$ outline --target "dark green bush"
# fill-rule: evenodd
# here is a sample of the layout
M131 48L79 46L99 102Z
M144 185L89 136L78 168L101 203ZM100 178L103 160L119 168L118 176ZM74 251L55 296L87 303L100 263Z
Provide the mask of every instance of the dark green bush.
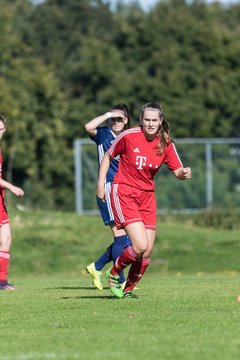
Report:
M212 208L211 210L207 210L198 214L193 217L193 221L194 225L206 227L210 227L216 229L227 229L229 230L236 229L240 228L240 209L232 208L228 207L226 208Z

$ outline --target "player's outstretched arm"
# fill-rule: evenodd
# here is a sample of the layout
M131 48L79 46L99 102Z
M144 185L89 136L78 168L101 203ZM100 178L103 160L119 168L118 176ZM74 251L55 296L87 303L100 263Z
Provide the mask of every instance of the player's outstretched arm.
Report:
M20 188L2 179L0 179L0 186L4 186L3 187L8 189L9 190L14 194L19 197L25 196L24 195L24 191Z

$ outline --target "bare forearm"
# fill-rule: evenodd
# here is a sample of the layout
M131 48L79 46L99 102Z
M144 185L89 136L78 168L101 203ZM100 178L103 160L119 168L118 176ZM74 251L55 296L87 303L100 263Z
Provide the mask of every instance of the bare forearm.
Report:
M103 186L105 182L106 176L110 165L111 159L107 151L104 156L101 163L99 171L99 174L98 185Z
M12 184L11 184L3 179L1 177L0 179L0 186L4 187L5 188L6 188L11 191Z
M87 123L85 125L85 129L89 135L93 135L92 136L96 135L96 131L97 127L107 120L110 116L111 113L108 112L104 114L93 119Z
M1 186L9 190L17 196L22 196L24 195L24 191L20 188L8 182L1 178L0 179L0 186Z
M99 171L98 185L97 190L97 195L100 199L104 200L105 198L105 190L104 186L107 173L110 165L111 159L107 151L104 156L101 163Z

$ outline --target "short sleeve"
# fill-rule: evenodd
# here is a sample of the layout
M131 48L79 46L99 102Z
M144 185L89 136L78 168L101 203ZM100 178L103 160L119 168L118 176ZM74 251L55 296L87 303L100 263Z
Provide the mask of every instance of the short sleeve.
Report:
M170 170L176 170L183 166L177 151L175 145L172 143L168 145L165 150L165 157L164 162Z
M108 135L109 131L109 128L104 126L102 127L97 127L97 131L95 136L93 136L89 135L90 139L96 143L98 145L102 144Z

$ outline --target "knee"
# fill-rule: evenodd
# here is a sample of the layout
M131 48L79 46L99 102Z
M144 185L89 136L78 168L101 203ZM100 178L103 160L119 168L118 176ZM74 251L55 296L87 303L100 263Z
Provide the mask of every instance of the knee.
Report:
M11 236L7 236L6 238L2 239L1 240L0 245L0 249L4 251L8 251L10 250L11 242Z
M142 257L146 258L150 258L151 256L152 251L151 250L147 250L144 252L144 256Z
M133 249L136 254L140 256L142 256L147 250L147 246L141 245L137 246L133 246Z

